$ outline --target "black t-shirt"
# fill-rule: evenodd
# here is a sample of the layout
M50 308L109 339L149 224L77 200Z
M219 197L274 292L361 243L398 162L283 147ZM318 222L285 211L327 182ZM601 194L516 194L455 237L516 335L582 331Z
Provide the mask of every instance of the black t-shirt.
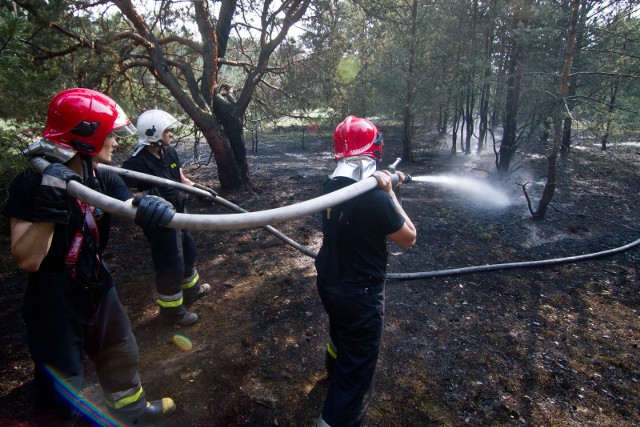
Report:
M68 201L71 211L71 218L69 224L56 224L51 247L44 259L36 275L55 274L65 271L66 267L65 260L71 243L76 232L81 229L84 223L84 213L77 199L67 194ZM2 215L8 218L12 217L31 222L33 222L34 200L42 179L41 175L30 169L27 169L15 177L10 186L8 199L2 211ZM97 179L101 193L122 201L132 198L132 194L119 176L111 171L97 170ZM97 250L100 255L108 243L111 214L96 208L93 215L99 233L99 246ZM95 263L93 270L99 267L97 259L94 258L91 262Z
M181 183L180 171L182 164L175 149L170 146L162 146L160 152L162 158L158 158L145 148L139 152L136 156L131 157L123 163L122 167L131 170L171 180L176 182ZM141 191L147 191L151 194L157 195L172 203L179 213L183 213L185 196L182 192L170 186L164 185L156 185L129 177L125 177L126 184Z
M387 255L386 236L400 230L404 223L404 219L397 211L389 195L383 190L377 187L361 195L322 212L323 230L323 243L316 260L316 266L319 279L358 281L368 278L379 279L386 277ZM356 182L346 177L337 177L326 182L324 186L324 195Z

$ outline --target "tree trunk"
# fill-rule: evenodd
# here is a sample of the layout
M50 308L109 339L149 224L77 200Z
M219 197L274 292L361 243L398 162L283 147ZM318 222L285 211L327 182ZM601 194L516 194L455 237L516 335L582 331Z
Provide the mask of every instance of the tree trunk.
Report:
M465 141L464 154L471 154L471 141L473 134L474 129L474 125L473 114L475 106L475 90L472 84L468 84L468 92L466 97L465 110L465 116L466 130Z
M466 120L464 112L464 107L461 106L459 113L460 121L459 130L460 128L460 152L463 153L465 152L464 140L465 136L465 130Z
M543 190L542 196L537 209L533 215L533 219L540 220L544 218L547 209L553 197L556 187L556 165L557 157L562 141L562 126L565 101L569 91L570 72L573 60L576 38L578 17L580 8L581 0L572 0L572 14L567 43L563 70L561 74L561 79L558 97L554 113L554 134L553 143L548 156L548 163L547 182Z
M484 149L488 128L488 117L489 103L490 85L487 81L489 76L485 71L485 83L483 84L479 109L479 132L477 149L477 153L481 153Z
M213 128L203 129L203 134L214 155L217 167L219 180L222 188L233 189L241 187L244 183L238 172L239 168L236 165L230 142L223 133Z
M603 136L601 140L601 149L606 150L612 122L613 118L613 112L619 86L619 78L614 81L610 90L611 92L607 116L605 124L605 131Z
M412 142L413 135L414 115L415 82L414 69L416 50L417 16L418 0L413 0L411 11L411 32L409 40L409 50L408 65L406 77L406 85L405 102L403 114L402 137L403 152L402 157L405 162L413 161Z
M579 20L577 27L580 31L576 33L576 42L573 62L577 64L579 60L586 35L586 24L590 9L593 6L588 6L583 3L580 13ZM561 156L566 156L570 150L571 144L572 130L573 120L569 114L563 121L563 133L560 151ZM573 110L575 104L574 99L577 92L578 82L578 75L575 74L570 77L568 98L567 103L570 112Z
M411 112L411 107L406 106L403 116L402 137L403 154L402 155L403 160L407 162L413 162L412 141L413 115Z
M511 161L516 150L517 142L516 138L518 106L520 95L520 87L522 75L522 66L521 61L522 49L517 40L512 47L508 72L505 114L503 139L500 146L497 164L497 170L501 175L505 175L509 173Z
M572 133L572 126L573 122L570 116L567 116L563 121L563 127L562 140L560 152L562 156L566 156L570 149Z
M218 160L218 154L214 152L216 159L221 187L223 182L225 183L224 188L234 189L243 186L250 186L251 184L245 146L243 121L243 117L237 117L236 110L232 108L232 104L227 102L219 93L214 104L214 113L224 132L217 138L213 140L214 144L223 144L223 161ZM212 151L214 148L209 140Z
M447 133L448 123L448 109L447 109L441 105L439 108L438 131L439 134L445 134Z
M484 79L481 90L481 98L479 102L479 132L477 150L478 155L486 148L487 135L489 128L489 104L491 96L491 87L490 78L493 74L492 57L495 35L495 24L497 9L497 1L493 0L489 2L489 9L487 15L489 18L488 23L485 27L484 38L484 46L483 50L485 63L484 68Z
M457 152L457 137L459 126L460 120L460 116L458 108L458 104L456 102L456 106L454 110L454 114L452 120L452 136L451 140L452 142L451 153L454 154Z

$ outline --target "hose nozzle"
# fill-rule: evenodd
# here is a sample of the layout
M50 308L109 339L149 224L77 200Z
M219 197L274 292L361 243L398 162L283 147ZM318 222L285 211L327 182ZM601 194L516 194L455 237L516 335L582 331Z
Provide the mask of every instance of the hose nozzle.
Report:
M395 172L397 167L401 161L402 160L399 156L392 164L388 166L388 170L393 173Z
M388 166L388 170L397 177L395 183L399 180L396 169L402 159L399 156L393 163ZM407 183L412 181L412 177L408 174L407 173L403 173L404 177L403 183Z

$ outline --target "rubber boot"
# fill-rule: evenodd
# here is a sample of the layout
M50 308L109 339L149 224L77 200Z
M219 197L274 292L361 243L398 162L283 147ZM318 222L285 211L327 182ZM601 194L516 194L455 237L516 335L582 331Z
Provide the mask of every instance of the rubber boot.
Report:
M174 413L176 409L176 406L174 402L171 398L162 398L162 399L149 402L147 400L147 405L142 415L138 419L138 425L143 425L147 423L167 417L168 417Z
M185 305L181 305L177 307L160 307L160 317L163 323L170 325L187 326L193 325L198 319L198 315L192 312L188 312L184 306Z
M210 292L211 286L207 283L201 284L197 283L190 288L183 290L183 300L184 304L191 304L205 295Z
M176 406L174 402L171 398L166 397L159 400L151 401L144 401L140 403L143 408L141 413L138 401L132 405L136 408L123 407L118 410L113 409L109 407L109 411L114 416L115 425L123 427L134 427L145 426L170 416L176 411Z

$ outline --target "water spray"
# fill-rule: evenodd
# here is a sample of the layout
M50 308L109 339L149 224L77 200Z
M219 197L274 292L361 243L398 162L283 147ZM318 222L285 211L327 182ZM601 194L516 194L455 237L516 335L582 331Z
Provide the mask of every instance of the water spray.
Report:
M426 175L413 177L412 181L416 182L436 184L445 187L461 192L471 200L478 202L487 203L497 207L503 208L508 206L512 203L506 194L487 183L471 178L452 175Z
M403 172L404 178L403 183L415 182L436 184L457 190L463 193L469 198L480 202L489 203L498 207L505 207L511 204L508 196L486 183L467 177L462 177L451 175L429 175L412 177L412 176ZM388 170L393 174L397 174L396 168L402 160L399 156L393 163L388 166Z

